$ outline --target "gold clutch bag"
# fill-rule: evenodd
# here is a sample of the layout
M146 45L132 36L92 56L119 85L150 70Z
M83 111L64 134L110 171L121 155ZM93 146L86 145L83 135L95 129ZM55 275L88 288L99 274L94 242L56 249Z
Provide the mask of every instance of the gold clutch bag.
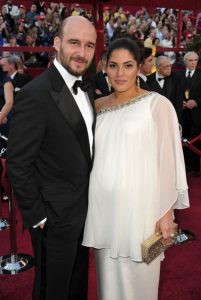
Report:
M151 263L152 261L168 248L176 243L178 227L176 227L174 235L171 239L169 243L165 245L162 242L163 238L162 234L160 234L156 233L150 236L149 238L142 242L141 246L142 260L147 264Z

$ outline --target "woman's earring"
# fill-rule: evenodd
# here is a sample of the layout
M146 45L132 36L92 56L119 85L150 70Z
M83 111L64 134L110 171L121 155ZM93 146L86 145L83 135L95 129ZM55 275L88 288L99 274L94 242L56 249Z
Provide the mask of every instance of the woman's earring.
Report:
M140 79L138 75L137 80L137 88L139 91L140 87Z

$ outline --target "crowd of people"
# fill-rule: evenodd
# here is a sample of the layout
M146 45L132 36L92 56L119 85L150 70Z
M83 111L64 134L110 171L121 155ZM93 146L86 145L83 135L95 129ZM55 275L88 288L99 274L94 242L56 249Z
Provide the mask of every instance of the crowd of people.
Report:
M18 5L14 4L12 0L6 0L4 5L2 5L0 15L0 46L52 46L54 37L58 34L58 28L64 18L71 15L75 16L79 15L84 16L93 22L92 9L85 9L78 3L68 6L62 3L58 3L41 1L34 1L29 7L26 3ZM124 11L123 7L115 7L104 6L103 17L105 29L105 46L107 47L111 40L121 33L127 33L144 43L146 47L151 47L154 55L158 47L177 47L178 18L178 10L160 8L156 8L155 12L150 13L145 7L138 9L134 7L128 11ZM200 34L201 30L201 24L200 13L195 15L190 11L183 11L182 28L182 34L180 47L185 47L193 42L193 38ZM27 66L47 66L49 57L48 53L20 53ZM171 63L175 63L176 57L175 52L168 52L165 54L171 58Z

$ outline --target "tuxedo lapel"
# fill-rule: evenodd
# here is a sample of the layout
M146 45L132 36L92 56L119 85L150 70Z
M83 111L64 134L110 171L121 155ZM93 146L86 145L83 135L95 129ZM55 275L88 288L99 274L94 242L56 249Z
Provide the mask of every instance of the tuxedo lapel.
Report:
M78 140L80 144L82 150L88 162L91 163L90 147L87 129L85 122L79 109L71 93L65 83L63 79L55 67L53 66L52 70L49 71L55 74L52 78L52 87L54 88L50 88L50 93L52 98L56 104L61 113L65 120L71 127L77 137Z
M165 81L164 82L163 91L164 89L164 95L170 100L171 100L171 96L173 89L172 85L172 81L171 77L166 77Z
M198 72L196 69L195 71L192 77L191 78L191 82L190 87L192 90L192 88L197 80L198 76Z

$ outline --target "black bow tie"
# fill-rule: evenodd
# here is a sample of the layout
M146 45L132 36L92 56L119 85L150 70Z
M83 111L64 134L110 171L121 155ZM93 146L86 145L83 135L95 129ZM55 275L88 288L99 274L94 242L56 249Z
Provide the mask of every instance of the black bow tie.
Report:
M102 74L106 77L107 77L107 73L105 72Z
M159 82L163 80L165 80L165 78L160 77L162 78L160 78L159 76L158 80Z
M78 92L78 87L85 92L91 87L91 81L88 79L83 79L85 80L80 81L82 80L76 80L72 88L73 90L73 92L76 96Z

